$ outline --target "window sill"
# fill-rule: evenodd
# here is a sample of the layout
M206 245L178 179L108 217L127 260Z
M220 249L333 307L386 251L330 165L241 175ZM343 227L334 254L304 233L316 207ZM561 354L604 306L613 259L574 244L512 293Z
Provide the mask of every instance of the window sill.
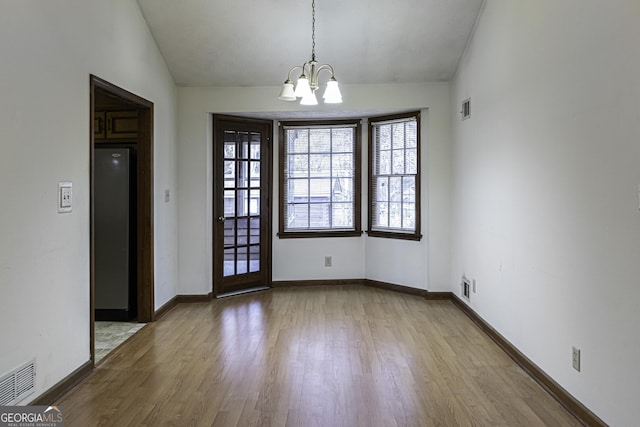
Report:
M294 232L281 232L277 233L278 238L282 239L297 238L309 238L342 237L360 237L363 233L362 231L352 230L348 231L316 231Z
M378 231L369 230L367 232L368 236L373 237L385 238L415 241L419 241L424 237L420 234L400 233L396 232Z

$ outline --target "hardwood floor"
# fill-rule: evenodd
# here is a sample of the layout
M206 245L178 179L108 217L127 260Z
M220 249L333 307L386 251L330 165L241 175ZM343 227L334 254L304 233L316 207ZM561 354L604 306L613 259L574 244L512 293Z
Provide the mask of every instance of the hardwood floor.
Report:
M280 288L203 303L180 304L157 322L149 324L107 358L93 373L57 403L64 407L66 426L271 426L537 426L570 426L581 425L509 358L450 301L428 301L418 296L359 286L334 287Z

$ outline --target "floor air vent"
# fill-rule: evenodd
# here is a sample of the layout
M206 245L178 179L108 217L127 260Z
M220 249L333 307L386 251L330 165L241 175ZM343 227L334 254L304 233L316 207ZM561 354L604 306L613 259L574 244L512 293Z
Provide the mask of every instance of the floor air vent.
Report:
M35 378L36 374L35 365L35 359L10 372L0 377L0 406L10 406L15 404L34 391L35 387Z

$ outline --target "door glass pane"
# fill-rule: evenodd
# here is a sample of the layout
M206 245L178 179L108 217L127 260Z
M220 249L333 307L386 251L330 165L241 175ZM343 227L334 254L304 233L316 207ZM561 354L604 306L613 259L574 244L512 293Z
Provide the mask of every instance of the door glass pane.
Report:
M224 159L235 159L236 144L235 137L235 132L231 131L224 131Z
M249 263L249 268L250 272L256 272L260 270L260 246L258 245L253 245L255 246L250 246Z
M238 154L238 158L245 159L247 159L249 154L249 134L246 132L239 132L238 134L240 146L240 151Z
M248 272L248 256L247 249L246 245L245 247L237 247L236 270L236 274L243 274Z
M258 161L252 161L250 164L250 187L259 187L260 185L260 162Z
M228 248L224 249L223 272L223 276L231 276L235 274L235 268L234 270L235 262L235 248Z
M235 161L231 160L224 160L224 188L233 188L235 181Z
M250 219L250 243L252 244L259 243L260 241L260 218L253 217L251 218Z
M251 135L250 150L250 158L253 159L260 159L260 141L261 141L259 133L252 133Z
M246 216L248 212L248 190L236 190L237 194L236 201L236 216Z
M239 161L238 164L239 168L238 179L238 187L240 187L245 188L249 186L249 165L248 161Z
M235 199L234 195L235 191L233 190L225 190L224 193L224 216L227 217L231 217L235 216Z
M259 215L260 213L260 190L250 190L250 194L249 213L251 215Z
M247 223L247 218L238 218L237 221L237 245L246 245L247 243L248 232Z
M227 248L235 246L235 219L226 219L224 222L224 247Z

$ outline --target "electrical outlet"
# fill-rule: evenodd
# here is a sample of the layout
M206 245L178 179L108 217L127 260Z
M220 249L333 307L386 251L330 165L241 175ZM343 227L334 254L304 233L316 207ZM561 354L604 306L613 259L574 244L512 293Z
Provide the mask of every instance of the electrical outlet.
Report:
M577 347L573 347L572 350L572 365L575 370L579 372L580 372L580 368L581 350L576 348Z
M326 267L331 267L332 265L332 257L330 256L325 256L324 261L325 268Z

